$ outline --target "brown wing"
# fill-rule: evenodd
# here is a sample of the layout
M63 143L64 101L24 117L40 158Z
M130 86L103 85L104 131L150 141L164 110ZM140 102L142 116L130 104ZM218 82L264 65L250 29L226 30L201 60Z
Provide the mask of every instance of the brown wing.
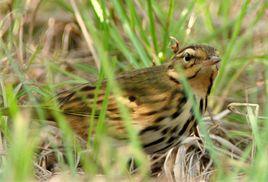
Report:
M122 90L123 94L119 99L122 101L129 110L133 121L133 126L139 131L141 131L149 126L154 125L175 112L176 108L175 96L177 93L181 93L180 86L175 82L171 82L165 71L167 67L161 66L154 67L135 71L120 75L117 80ZM58 98L60 106L64 113L66 114L71 126L81 135L87 136L89 119L88 119L91 115L94 105L94 97L97 93L97 98L95 102L95 117L97 119L101 110L106 88L105 82L98 91L96 87L84 84L73 91L66 91L59 94ZM107 122L106 123L109 133L117 138L127 138L127 134L124 128L124 124L121 118L120 112L118 108L113 93L108 98L108 105L106 113Z

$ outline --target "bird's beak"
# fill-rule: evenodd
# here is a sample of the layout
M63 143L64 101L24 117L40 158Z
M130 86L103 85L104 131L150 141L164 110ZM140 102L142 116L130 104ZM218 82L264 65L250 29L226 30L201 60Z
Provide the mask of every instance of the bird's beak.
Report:
M212 65L216 65L217 70L219 70L221 58L217 56L212 56L210 59L210 60L212 63Z
M216 68L219 69L221 58L217 56L211 56L205 63L206 66L209 66L216 65Z
M210 61L214 62L212 63L215 64L221 61L221 58L217 56L212 56L211 58L210 56Z

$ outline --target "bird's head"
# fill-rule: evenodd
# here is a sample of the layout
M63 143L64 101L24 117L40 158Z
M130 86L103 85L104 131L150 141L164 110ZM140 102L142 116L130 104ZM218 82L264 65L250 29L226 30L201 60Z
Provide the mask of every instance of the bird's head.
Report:
M169 63L171 67L178 66L183 69L185 73L184 73L187 78L191 78L207 76L209 77L212 73L213 75L213 79L215 78L218 72L220 59L218 51L214 48L210 46L206 45L200 45L202 44L198 45L191 45L183 48L178 51L172 59L173 60Z

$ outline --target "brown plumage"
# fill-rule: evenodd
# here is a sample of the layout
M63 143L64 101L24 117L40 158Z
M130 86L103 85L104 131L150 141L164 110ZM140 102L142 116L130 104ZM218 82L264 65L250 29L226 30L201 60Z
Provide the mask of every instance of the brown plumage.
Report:
M119 100L128 108L132 121L133 127L139 132L139 136L145 152L149 154L163 153L172 147L177 146L185 136L189 135L196 123L192 108L192 103L188 99L180 79L183 74L191 87L196 101L200 109L201 113L205 112L207 105L207 99L214 80L218 71L218 66L217 64L220 60L216 50L212 47L204 45L192 45L176 51L172 59L161 65L129 72L119 75L116 79L123 93ZM86 140L88 139L89 118L91 117L94 100L94 96L96 93L96 87L88 84L84 84L74 89L61 92L57 97L60 109L64 114L67 121L76 133L81 137ZM109 135L118 139L127 139L128 135L121 117L116 101L115 96L111 93L108 97L108 105L106 113L106 127ZM96 122L98 121L98 117L101 110L106 88L106 82L104 81L99 89L97 98L94 118ZM47 119L54 120L51 114ZM183 71L179 74L177 70Z
M177 66L180 66L192 89L193 93L202 113L205 112L207 105L207 98L218 70L217 64L220 60L215 49L213 47L202 45L192 45L179 50L171 60L162 65L133 71L122 74L117 77L117 81L122 89L123 94L120 99L125 105L129 109L133 127L138 130L141 142L145 151L149 154L160 153L166 152L170 148L178 144L184 137L188 135L196 123L192 110L192 104L187 98L184 92L183 86L180 82L180 76L177 71ZM58 95L58 99L61 109L65 115L68 122L77 134L86 140L88 136L89 119L92 109L94 95L96 90L95 86L85 84L72 91L64 91ZM120 139L127 139L127 133L124 127L117 104L112 93L108 98L108 107L106 113L106 126L109 134L113 137ZM98 93L95 118L98 119L98 113L101 109L103 99L105 94L106 82L103 83Z

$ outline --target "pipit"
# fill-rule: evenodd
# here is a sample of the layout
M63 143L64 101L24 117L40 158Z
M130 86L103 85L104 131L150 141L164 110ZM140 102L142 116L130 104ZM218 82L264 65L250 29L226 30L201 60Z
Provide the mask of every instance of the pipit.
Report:
M145 152L149 154L162 153L179 144L184 137L188 136L197 123L193 111L193 103L188 99L183 84L179 81L182 76L187 79L199 108L201 113L204 113L207 107L208 99L213 82L218 72L218 63L220 59L215 48L205 45L191 45L176 51L172 59L161 65L137 70L129 72L119 75L116 79L122 92L119 100L128 108L132 122L132 126L139 132L139 137ZM61 111L65 114L67 120L73 130L81 137L86 140L88 138L89 118L93 110L94 96L97 87L86 84L72 91L68 90L61 93L57 97ZM111 93L108 98L108 106L106 112L106 125L109 135L118 139L127 139L127 132L123 121L114 95ZM96 120L101 109L107 84L104 80L98 92L98 97L95 106L95 116Z
M193 93L195 102L199 108L200 112L204 113L207 107L208 99L214 80L218 72L218 64L220 60L219 56L215 48L205 45L192 45L179 49L173 49L175 54L170 60L161 65L137 70L124 73L115 78L122 92L122 94L119 99L112 93L108 96L108 101L105 124L109 135L120 140L129 138L118 106L117 101L120 100L128 110L131 118L133 128L138 131L140 140L144 151L148 154L160 154L179 144L182 140L190 134L197 123L193 110L193 103L187 96L184 86L180 80L182 77L187 80ZM78 136L86 140L88 139L88 133L90 125L90 118L94 109L94 119L97 123L105 96L107 86L107 82L105 80L97 90L97 87L89 84L84 84L72 90L67 90L56 95L60 110L64 115L68 123ZM56 119L51 115L46 118L52 121ZM97 91L97 99L94 103L94 97Z

